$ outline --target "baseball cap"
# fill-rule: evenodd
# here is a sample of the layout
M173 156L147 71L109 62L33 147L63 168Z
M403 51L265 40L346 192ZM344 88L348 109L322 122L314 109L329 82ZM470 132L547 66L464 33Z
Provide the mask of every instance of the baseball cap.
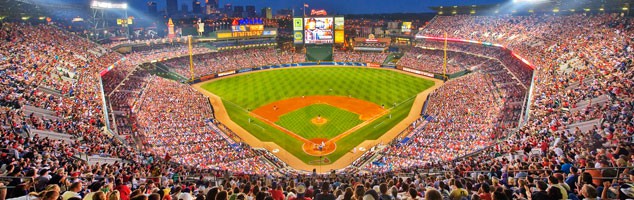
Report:
M304 194L306 191L306 187L302 184L301 184L297 186L297 193L300 194Z

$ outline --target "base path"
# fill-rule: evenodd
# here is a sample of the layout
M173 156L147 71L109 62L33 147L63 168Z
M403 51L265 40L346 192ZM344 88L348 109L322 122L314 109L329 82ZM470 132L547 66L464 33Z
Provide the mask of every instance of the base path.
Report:
M252 113L267 119L272 122L278 121L280 116L314 104L327 104L359 115L361 120L365 121L373 118L383 113L385 109L384 110L381 106L371 102L355 98L340 96L306 96L304 97L298 97L286 99L267 104L252 111Z
M216 119L227 126L238 135L242 141L255 148L264 148L274 153L274 155L294 169L308 171L315 169L318 173L325 173L331 170L341 169L347 167L354 161L363 155L364 151L350 151L337 160L331 162L319 164L306 163L299 159L279 145L272 142L265 142L261 141L244 129L230 119L221 98L200 87L206 83L232 76L228 76L195 84L191 86L203 94L210 96L210 101L214 109ZM427 79L435 82L434 86L418 94L415 99L409 114L406 118L376 140L367 140L356 146L357 150L362 147L366 149L370 149L379 144L386 144L393 140L401 131L410 126L412 122L420 118L420 112L427 96L433 91L444 84L441 80L429 78L427 77L393 69L382 69L385 70L390 70ZM248 72L242 74L256 73L258 72ZM272 70L285 70L283 68Z
M377 119L381 116L389 112L389 111L374 103L367 101L350 97L338 96L302 96L278 101L262 106L250 113L255 117L287 134L292 137L304 142L302 147L305 153L314 156L324 156L333 153L336 148L336 142L340 139L352 133ZM362 121L365 121L333 138L327 139L318 139L316 144L314 139L308 140L291 131L276 124L280 116L314 104L325 104L357 114ZM315 146L324 146L321 150L316 150ZM315 118L312 123L316 123ZM322 145L321 142L326 142Z

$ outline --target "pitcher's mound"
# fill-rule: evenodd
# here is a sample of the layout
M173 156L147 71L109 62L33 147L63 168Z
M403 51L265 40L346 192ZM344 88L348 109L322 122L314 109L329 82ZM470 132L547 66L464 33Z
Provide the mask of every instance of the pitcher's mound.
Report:
M316 117L312 119L311 118L311 122L316 125L322 125L326 123L327 123L328 120L326 118L322 117Z
M309 140L312 142L308 143L308 142L303 144L302 147L305 152L310 155L315 156L324 156L329 154L335 151L336 147L336 144L332 142L328 142L328 139L324 138L315 138ZM323 145L322 147L322 143L323 141ZM320 147L321 145L321 149L320 151Z

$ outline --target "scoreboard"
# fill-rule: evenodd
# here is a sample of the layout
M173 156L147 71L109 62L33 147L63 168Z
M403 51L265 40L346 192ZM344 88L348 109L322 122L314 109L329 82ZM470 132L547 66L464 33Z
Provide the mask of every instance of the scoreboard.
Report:
M344 41L344 17L339 17L315 16L313 17L308 16L304 17L293 18L293 40L295 44L342 44Z

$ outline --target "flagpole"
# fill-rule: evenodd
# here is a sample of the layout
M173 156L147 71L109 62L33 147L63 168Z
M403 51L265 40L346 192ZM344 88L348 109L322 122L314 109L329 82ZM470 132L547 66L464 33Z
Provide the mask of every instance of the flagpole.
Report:
M305 10L307 6L306 5L308 4L304 3L303 8L303 17L307 16L305 14Z

